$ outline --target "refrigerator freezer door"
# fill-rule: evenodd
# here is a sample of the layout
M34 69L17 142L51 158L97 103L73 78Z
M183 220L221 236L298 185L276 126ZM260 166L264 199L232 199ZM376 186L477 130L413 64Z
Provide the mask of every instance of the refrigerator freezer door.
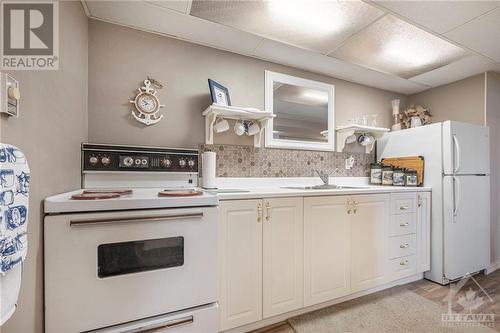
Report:
M447 279L452 280L460 278L466 274L476 272L487 268L490 263L490 203L489 194L490 180L489 176L445 176L443 180L444 226L444 274Z
M444 174L448 175L457 174L464 175L489 174L490 170L489 151L489 127L472 124L451 121L447 121L443 123L443 162Z

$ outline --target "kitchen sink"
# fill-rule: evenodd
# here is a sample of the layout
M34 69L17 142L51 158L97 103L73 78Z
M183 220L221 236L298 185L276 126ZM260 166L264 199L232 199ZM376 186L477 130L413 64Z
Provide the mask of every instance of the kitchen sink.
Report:
M309 190L318 190L339 189L367 189L370 187L366 186L347 186L332 184L321 184L323 185L303 186L285 186L281 188L288 189Z

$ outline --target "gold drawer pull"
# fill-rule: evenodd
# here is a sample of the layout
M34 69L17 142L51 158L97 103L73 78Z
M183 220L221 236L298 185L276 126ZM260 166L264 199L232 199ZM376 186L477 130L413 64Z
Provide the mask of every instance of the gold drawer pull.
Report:
M401 266L405 266L409 264L408 260L403 260L405 261L401 261L400 264Z
M272 207L271 206L270 202L268 200L266 203L267 216L266 214L266 221L270 222L269 221L271 220L270 211Z
M257 221L259 224L262 220L262 215L263 209L261 203L258 203L257 206L257 213L258 211Z
M402 249L408 248L409 246L409 244L407 243L403 244L401 244L400 247Z
M409 223L407 222L405 223L400 223L401 228L402 227L406 227L409 226Z
M402 206L401 205L400 210L408 210L409 208L409 206L405 205L407 206Z

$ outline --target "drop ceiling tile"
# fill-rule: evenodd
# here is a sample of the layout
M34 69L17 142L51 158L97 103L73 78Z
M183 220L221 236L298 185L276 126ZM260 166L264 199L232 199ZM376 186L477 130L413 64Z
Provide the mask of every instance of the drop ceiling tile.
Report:
M408 19L409 20L440 34L444 33L467 22L468 21L485 13L495 8L500 6L500 1L374 1L379 5Z
M484 57L475 55L471 55L452 63L441 67L432 71L410 78L411 81L434 87L440 86L448 83L453 82L488 71L500 71L500 66Z
M145 1L159 6L162 7L180 12L184 14L188 14L188 12L187 12L190 7L191 1L189 0L143 0Z
M146 2L132 1L87 1L86 3L92 17L138 29L162 34L190 41L220 49L229 50L236 53L249 54L255 49L262 39L261 37L239 30L203 20L155 5Z
M352 64L324 55L294 47L289 45L268 39L264 39L257 49L252 53L255 57L277 63L305 70L330 76L349 81L403 94L411 94L426 90L428 86L407 80L396 76L383 73Z
M322 53L327 53L333 49L349 37L383 15L384 11L360 1L313 1L301 0L239 1L214 1L196 0L192 2L191 15L204 19L260 35L264 37Z
M376 70L407 78L435 69L464 57L466 53L463 49L435 36L391 15L387 15L362 31L341 46L330 55L336 58Z
M500 62L500 7L451 31L445 34L446 37L497 61Z

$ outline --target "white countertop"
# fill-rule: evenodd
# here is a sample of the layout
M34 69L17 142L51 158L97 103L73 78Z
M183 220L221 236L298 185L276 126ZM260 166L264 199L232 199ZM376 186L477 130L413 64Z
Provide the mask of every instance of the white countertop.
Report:
M261 188L243 189L249 192L218 193L219 200L253 199L263 198L284 197L301 197L340 195L358 195L365 194L388 193L415 192L420 192L431 191L431 188L427 187L410 187L376 186L371 186L367 188L348 188L340 189L312 190L277 188Z
M323 182L317 177L302 177L300 178L217 178L216 182L219 189L224 190L242 190L247 192L218 193L219 200L248 199L279 197L318 196L367 194L382 193L414 192L431 191L430 187L409 187L387 186L375 186L369 185L367 177L330 177L330 184L337 184L341 186L358 186L359 188L328 189L322 190L291 189L282 187L295 186L304 186L319 185Z

